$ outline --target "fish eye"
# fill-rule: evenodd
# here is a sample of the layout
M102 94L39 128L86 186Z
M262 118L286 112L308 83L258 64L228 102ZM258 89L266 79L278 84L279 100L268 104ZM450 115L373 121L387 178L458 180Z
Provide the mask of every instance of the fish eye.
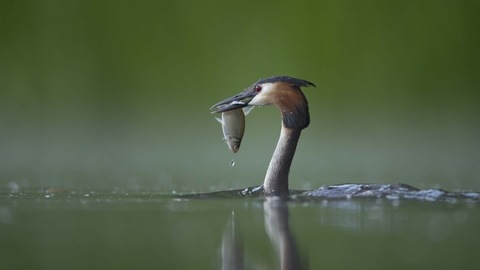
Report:
M258 85L255 86L255 91L258 92L260 92L262 90L262 86Z

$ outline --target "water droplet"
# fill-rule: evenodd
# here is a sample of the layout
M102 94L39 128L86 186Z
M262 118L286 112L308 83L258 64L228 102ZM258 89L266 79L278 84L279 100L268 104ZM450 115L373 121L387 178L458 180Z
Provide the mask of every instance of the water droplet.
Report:
M233 158L232 161L230 163L231 166L234 166L235 164L235 162Z

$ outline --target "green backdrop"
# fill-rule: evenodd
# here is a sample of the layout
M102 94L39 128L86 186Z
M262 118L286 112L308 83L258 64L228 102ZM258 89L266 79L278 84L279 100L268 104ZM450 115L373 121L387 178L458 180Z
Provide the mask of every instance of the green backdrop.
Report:
M276 108L256 108L247 118L246 134L240 151L234 156L223 143L220 126L209 113L209 106L241 91L258 79L275 75L287 75L312 81L318 88L304 89L310 105L312 125L303 132L291 172L291 188L312 189L320 186L347 182L406 183L422 188L442 188L450 190L480 190L479 77L479 1L199 1L1 1L0 6L0 188L35 189L39 188L144 190L160 192L200 192L243 187L261 184L279 133L280 119ZM229 166L233 158L236 166Z

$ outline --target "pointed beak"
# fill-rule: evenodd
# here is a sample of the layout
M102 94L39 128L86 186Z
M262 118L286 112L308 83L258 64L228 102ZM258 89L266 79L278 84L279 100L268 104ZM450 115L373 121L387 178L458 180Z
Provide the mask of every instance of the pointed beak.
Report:
M217 103L210 108L211 109L218 109L211 114L215 113L219 113L228 111L248 106L249 102L255 97L256 93L255 91L248 91L251 89L247 88L241 93Z

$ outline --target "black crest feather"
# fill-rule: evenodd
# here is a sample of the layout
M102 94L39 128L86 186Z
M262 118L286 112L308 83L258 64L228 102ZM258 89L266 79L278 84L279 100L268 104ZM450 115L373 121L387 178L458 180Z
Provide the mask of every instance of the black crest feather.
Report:
M300 87L307 87L311 86L315 87L316 86L312 83L308 81L296 78L294 78L287 76L273 76L268 78L262 79L261 79L255 84L269 83L282 82L289 83L295 86Z

